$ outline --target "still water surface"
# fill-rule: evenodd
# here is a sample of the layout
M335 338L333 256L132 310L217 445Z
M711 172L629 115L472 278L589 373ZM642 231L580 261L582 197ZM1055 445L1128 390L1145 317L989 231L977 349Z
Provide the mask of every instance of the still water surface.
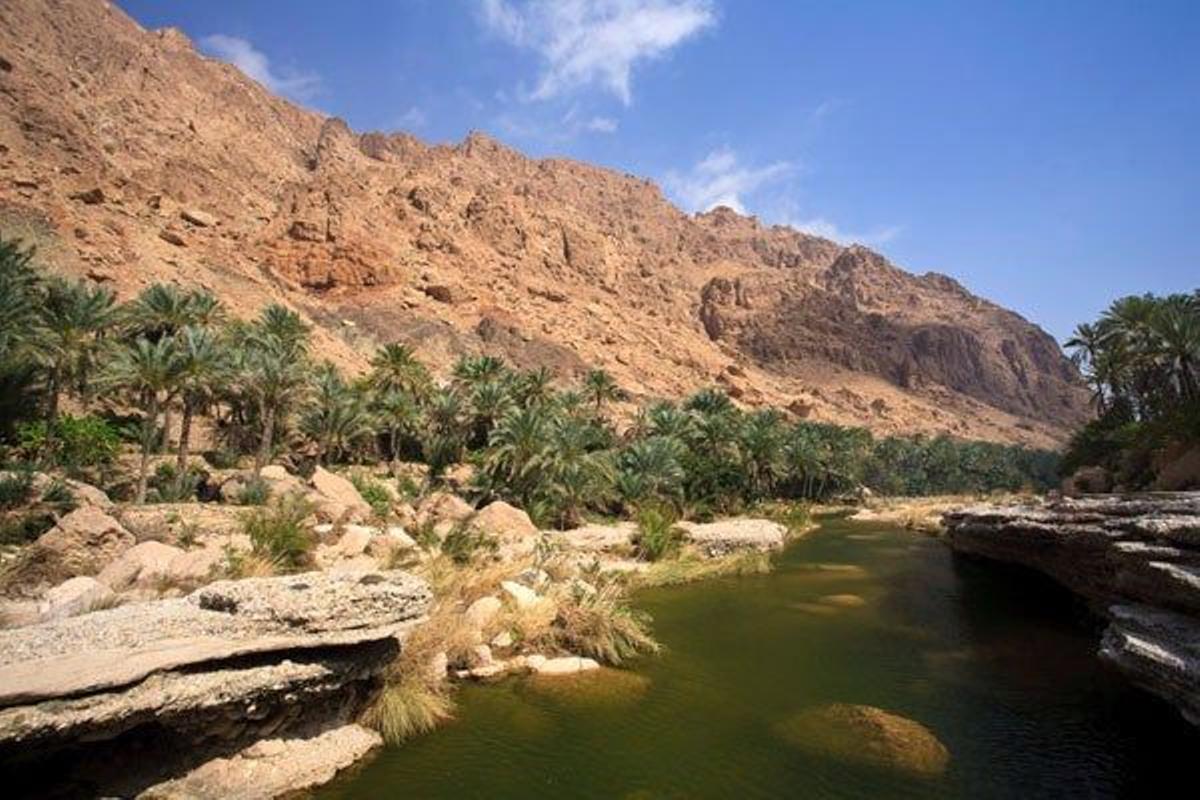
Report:
M831 520L780 555L772 575L713 581L641 593L636 603L651 613L665 652L630 671L579 679L513 679L499 685L464 687L455 721L428 736L383 752L320 791L321 798L753 798L1091 798L1175 796L1194 778L1194 759L1200 756L1200 734L1165 705L1126 684L1094 657L1098 632L1085 613L1065 594L1022 573L956 558L938 541L895 529ZM779 735L777 726L799 712L833 702L871 705L921 722L951 751L948 769L930 779L810 754ZM861 607L830 610L812 604L830 594L854 594L866 601ZM831 563L860 568L831 572L811 566Z

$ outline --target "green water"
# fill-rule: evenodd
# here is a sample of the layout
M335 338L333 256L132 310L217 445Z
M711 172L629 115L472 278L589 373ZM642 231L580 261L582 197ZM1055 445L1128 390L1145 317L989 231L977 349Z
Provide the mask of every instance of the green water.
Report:
M462 689L457 720L429 736L381 753L321 790L322 798L926 798L1053 798L1149 797L1195 775L1189 757L1200 755L1200 734L1161 702L1128 686L1095 658L1095 625L1068 596L1023 574L955 558L939 542L902 531L832 521L787 549L768 576L713 581L640 594L637 602L655 616L655 630L667 650L628 673L590 678L580 685L529 678ZM934 732L952 754L945 773L929 778L812 755L776 735L776 726L799 711L832 702L873 705L918 721ZM808 604L835 592L859 595L867 605L823 614ZM861 574L816 572L809 565L820 562L860 566Z

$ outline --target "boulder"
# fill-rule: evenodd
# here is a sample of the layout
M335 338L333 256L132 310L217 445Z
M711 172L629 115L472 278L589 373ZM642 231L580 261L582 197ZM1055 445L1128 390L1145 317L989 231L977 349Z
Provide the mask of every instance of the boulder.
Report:
M195 208L183 208L180 212L180 218L199 227L210 227L216 224L217 220L213 215Z
M539 530L532 522L527 513L503 501L495 501L482 509L471 518L471 526L482 534L493 538L499 543L501 552L510 558L532 553L536 546Z
M171 564L177 559L185 555L184 550L156 541L145 541L131 547L99 573L98 580L114 590L119 591L136 584L147 585L157 581L170 581L175 577Z
M82 614L110 604L114 599L113 593L107 585L94 578L86 576L79 576L68 580L48 591L38 607L39 617L44 620L55 620Z
M519 583L512 581L502 581L501 586L502 590L510 597L518 609L523 609L532 607L539 603L542 599L535 591Z
M135 544L135 537L114 519L95 506L85 505L65 516L55 526L22 552L0 578L0 593L14 596L35 597L50 586L56 585L68 578L80 575L94 575Z
M460 463L449 466L443 472L442 481L456 493L465 491L471 484L475 478L476 470L472 464L466 463Z
M424 498L417 507L417 517L416 521L418 528L427 525L448 522L454 524L465 521L475 513L473 508L465 501L456 495L446 492L433 492Z
M311 479L313 490L308 496L318 515L325 519L335 522L345 522L362 521L370 518L372 510L349 480L318 466Z
M1200 444L1177 452L1170 452L1159 470L1155 482L1154 489L1161 491L1172 491L1200 489Z
M1113 477L1105 468L1098 466L1085 466L1077 469L1075 473L1064 481L1062 488L1063 493L1067 495L1098 494L1111 492L1113 488Z
M698 546L710 557L717 557L740 551L750 550L764 552L781 549L785 543L787 530L783 525L766 519L738 518L702 524L687 522L678 523L684 531L686 538Z
M950 758L948 750L930 730L918 722L871 706L837 703L804 711L776 726L777 733L792 745L813 756L897 771L924 777L936 776L944 773Z
M216 546L207 546L200 548L196 548L182 553L169 563L169 573L172 579L183 584L199 584L209 580L216 576L226 560L226 552L224 547Z
M631 522L622 522L612 525L588 525L562 532L555 537L569 548L577 550L601 552L615 552L628 550L637 531L637 526Z
M600 666L598 662L590 658L574 656L565 656L541 660L531 664L528 658L526 663L536 674L551 676L576 674L585 671L599 669Z

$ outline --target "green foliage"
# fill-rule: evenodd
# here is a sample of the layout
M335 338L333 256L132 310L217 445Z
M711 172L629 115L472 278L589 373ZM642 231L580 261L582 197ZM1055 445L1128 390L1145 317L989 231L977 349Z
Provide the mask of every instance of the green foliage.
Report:
M392 496L384 485L366 475L359 473L355 473L350 476L351 482L362 497L370 506L375 517L381 520L385 520L391 515L392 505Z
M1065 475L1084 465L1104 466L1117 475L1120 482L1132 487L1146 486L1154 479L1153 452L1173 442L1187 443L1200 441L1200 291L1189 294L1127 296L1114 301L1096 322L1080 324L1067 345L1089 384L1099 416L1076 433L1068 447L1061 465Z
M263 506L267 504L271 496L270 484L260 476L254 475L247 480L237 494L237 504L244 506Z
M0 545L22 545L34 541L46 532L53 528L57 521L55 515L46 511L34 511L24 514L6 515L0 518Z
M33 472L28 469L18 469L6 473L0 476L0 511L13 509L26 504L33 498Z
M151 502L168 503L190 502L195 500L204 475L189 468L180 473L173 464L160 464L157 468L154 476L150 481L148 498Z
M298 571L310 565L315 542L304 522L311 513L311 506L301 497L289 495L279 499L276 504L247 513L243 520L243 528L250 540L255 555L268 559L284 571Z
M42 420L21 424L17 430L18 448L28 456L47 466L57 466L70 469L93 467L109 464L114 460L120 448L121 438L115 426L100 417L61 415L52 421Z
M639 557L649 561L658 561L677 554L684 534L676 525L677 519L672 510L667 507L656 505L648 505L639 509L636 515L637 529L633 542Z
M498 544L495 539L485 534L473 526L465 523L461 523L454 526L441 541L440 548L454 563L461 565L470 563L478 553L494 553L498 548Z

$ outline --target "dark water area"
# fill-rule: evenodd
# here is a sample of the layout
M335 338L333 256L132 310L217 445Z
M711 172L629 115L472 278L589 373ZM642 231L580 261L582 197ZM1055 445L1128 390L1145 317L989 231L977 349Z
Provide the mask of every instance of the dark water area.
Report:
M1132 687L1094 656L1100 627L1072 597L1035 576L953 556L939 541L885 527L831 520L781 553L771 575L718 580L640 593L636 603L651 613L665 653L625 671L565 679L525 678L460 690L457 719L428 736L381 752L320 791L321 798L1026 798L1096 798L1180 795L1195 774L1189 758L1200 755L1200 734L1167 705ZM943 773L927 776L818 753L783 735L779 727L796 715L832 703L866 704L918 722L934 733L951 754ZM849 607L830 605L829 595L855 595L864 603Z

